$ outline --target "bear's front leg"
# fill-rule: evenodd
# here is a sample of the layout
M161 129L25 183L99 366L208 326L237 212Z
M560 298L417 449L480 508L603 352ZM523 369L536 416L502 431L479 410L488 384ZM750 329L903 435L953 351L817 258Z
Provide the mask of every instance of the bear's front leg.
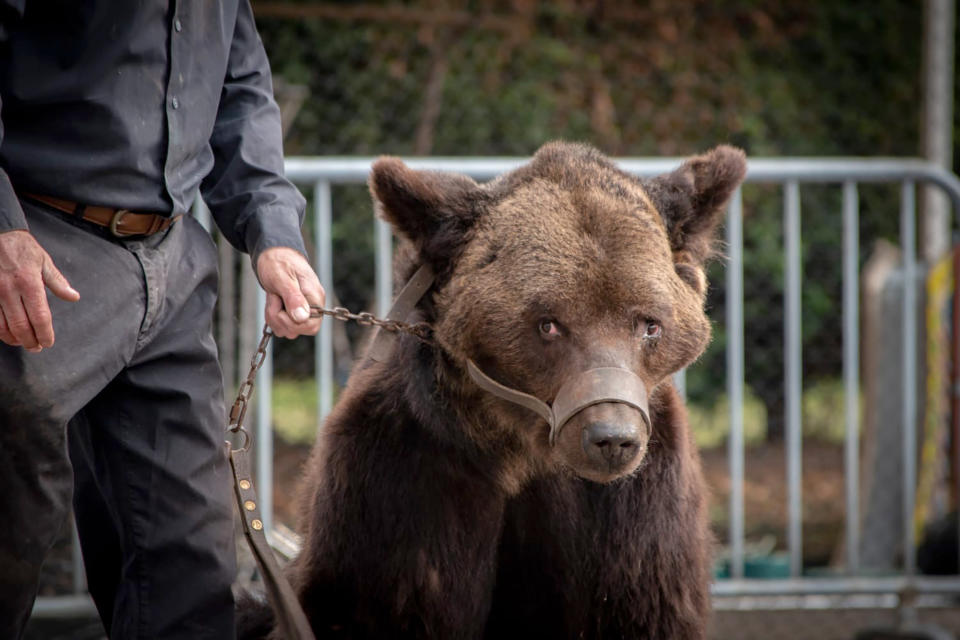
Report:
M346 425L333 419L313 452L307 485L307 520L304 533L305 547L293 566L293 580L317 637L370 638L480 638L489 609L495 574L495 559L505 501L500 490L433 439L419 434L411 424L378 424L375 416Z

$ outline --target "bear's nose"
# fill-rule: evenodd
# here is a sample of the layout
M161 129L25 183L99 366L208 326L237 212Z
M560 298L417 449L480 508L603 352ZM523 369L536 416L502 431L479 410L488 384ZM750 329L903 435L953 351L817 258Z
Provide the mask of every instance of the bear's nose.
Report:
M635 429L628 425L606 422L592 422L583 429L581 438L583 448L590 461L599 466L607 467L612 470L626 466L636 458L640 449L639 442L635 434Z

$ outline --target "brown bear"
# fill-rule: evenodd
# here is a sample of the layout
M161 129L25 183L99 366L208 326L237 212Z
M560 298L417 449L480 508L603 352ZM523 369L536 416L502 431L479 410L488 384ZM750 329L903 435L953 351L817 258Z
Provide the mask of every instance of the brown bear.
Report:
M303 548L288 572L318 638L703 638L709 610L710 544L700 463L671 374L694 361L707 345L711 329L703 309L706 286L704 270L726 202L745 176L745 154L726 145L690 159L671 173L643 181L623 172L592 147L551 142L526 165L481 186L465 176L412 170L395 158L382 158L374 164L369 185L381 213L402 239L396 267L397 281L406 282L420 265L429 265L436 276L410 319L433 327L430 341L401 335L386 358L366 360L355 372L315 443L303 482ZM244 611L241 636L254 637L270 626L253 611Z

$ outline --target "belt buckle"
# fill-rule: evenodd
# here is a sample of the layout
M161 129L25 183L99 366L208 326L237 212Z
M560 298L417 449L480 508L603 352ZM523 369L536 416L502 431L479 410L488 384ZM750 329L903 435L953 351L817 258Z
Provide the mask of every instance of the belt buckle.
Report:
M126 209L117 209L113 215L109 225L109 229L112 235L118 238L126 237L133 234L121 233L118 229L118 225L120 221L125 214L130 213L130 211Z

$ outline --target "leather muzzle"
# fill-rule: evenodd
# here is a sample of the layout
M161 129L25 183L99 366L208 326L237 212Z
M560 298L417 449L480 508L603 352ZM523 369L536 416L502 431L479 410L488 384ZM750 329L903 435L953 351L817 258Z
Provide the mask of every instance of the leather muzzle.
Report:
M500 384L482 372L472 360L467 360L468 375L481 388L503 399L531 410L543 417L550 426L549 443L554 445L564 425L578 412L590 406L608 402L625 404L639 411L649 432L651 425L649 417L648 396L645 385L637 375L626 369L615 367L594 368L573 376L562 385L551 406L534 396Z

